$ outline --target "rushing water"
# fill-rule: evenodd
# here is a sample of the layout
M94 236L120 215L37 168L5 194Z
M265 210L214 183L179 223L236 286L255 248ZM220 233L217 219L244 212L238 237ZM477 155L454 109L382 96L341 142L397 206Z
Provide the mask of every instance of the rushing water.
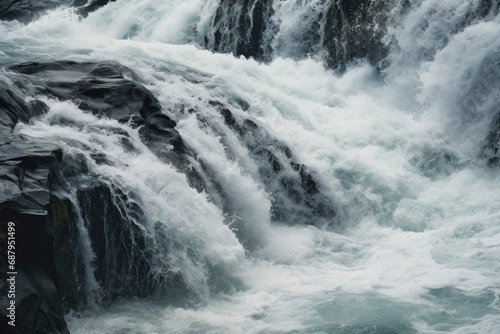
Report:
M91 116L70 103L48 100L50 112L28 124L19 124L14 130L24 135L58 143L68 157L83 155L89 162L92 175L136 194L147 219L146 233L156 233L155 222L163 222L167 242L157 236L157 269L168 268L182 274L193 301L187 305L156 299L118 300L106 309L98 309L83 317L67 315L71 333L500 333L500 173L481 155L483 143L500 104L500 21L496 1L458 0L391 1L385 40L389 48L388 65L379 70L364 61L353 62L342 75L326 68L322 56L324 21L320 21L329 1L275 0L263 39L270 63L204 50L211 47L211 26L219 1L183 0L118 0L81 19L69 10L56 10L25 26L15 22L0 22L0 62L4 64L54 59L116 61L134 70L163 105L185 142L212 171L226 198L193 190L184 175L151 153L141 141L138 131L112 120ZM228 128L210 100L231 101L237 98L248 102L248 109L233 103L232 113L237 120L250 119L266 131L250 145L264 145L276 155L281 154L268 138L286 144L297 161L307 166L336 217L311 217L281 197L279 186L261 174L261 165L249 147ZM300 34L317 19L316 45ZM93 164L89 152L104 152L113 164ZM270 213L275 201L291 213L278 219ZM126 150L120 137L125 134L130 142ZM296 51L308 41L307 53ZM89 267L93 251L87 246ZM477 15L479 6L488 7ZM191 107L198 113L183 112Z

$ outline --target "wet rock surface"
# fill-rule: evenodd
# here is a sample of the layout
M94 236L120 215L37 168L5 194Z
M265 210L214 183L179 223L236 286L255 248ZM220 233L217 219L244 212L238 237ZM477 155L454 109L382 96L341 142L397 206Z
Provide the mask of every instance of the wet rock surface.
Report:
M263 40L268 23L273 11L272 6L273 0L240 0L236 1L228 0L221 0L218 6L213 23L213 36L205 36L205 47L218 52L235 52L236 54L261 60L270 60L270 50L264 45Z
M61 61L45 63L26 63L11 67L10 70L19 73L25 80L35 83L37 87L36 94L42 94L62 100L69 100L77 104L80 109L89 111L96 115L115 119L134 127L145 125L141 130L144 140L153 151L162 157L168 156L168 159L180 168L182 158L172 152L183 153L185 149L182 139L174 128L176 123L162 112L159 101L144 86L133 79L137 80L137 76L129 69L118 64L106 63ZM155 144L161 141L161 145Z
M304 26L302 31L294 33L297 43L289 56L298 60L319 53L329 67L344 72L348 64L359 59L366 59L373 65L380 69L387 65L383 62L388 54L389 47L383 40L387 30L387 24L389 9L395 2L391 0L342 0L326 2L319 5L310 12L304 14L303 21ZM288 47L278 34L281 22L273 17L276 2L271 0L244 0L232 1L220 0L213 20L211 34L204 37L204 47L217 52L231 53L264 61L270 61L275 53L280 54L282 48L288 51ZM297 8L302 7L299 1Z
M482 152L483 156L486 158L487 162L490 166L494 166L496 167L500 166L500 114L495 117L490 127L490 131L486 137Z
M96 267L96 278L103 289L103 302L107 303L119 296L151 297L159 284L182 285L182 281L174 277L153 277L149 266L152 256L147 250L145 238L137 224L141 214L140 208L122 207L123 203L133 203L122 192L123 202L118 203L113 199L119 189L112 190L105 184L86 185L77 191L80 208L63 195L67 187L66 176L75 179L86 173L85 164L67 161L58 145L28 138L18 133L14 128L19 122L26 123L48 111L48 105L31 96L42 96L72 101L81 109L99 116L113 118L132 127L142 126L140 131L144 141L159 156L179 167L187 162L182 153L187 150L175 128L176 123L163 113L157 99L137 79L135 74L123 66L107 63L81 63L62 61L42 63L25 63L9 68L10 79L4 78L0 83L0 204L1 229L0 248L2 255L2 273L7 273L7 241L6 236L8 222L16 223L16 240L19 251L17 255L17 319L24 325L5 329L4 333L68 333L62 312L84 310L90 301L85 276L85 265L82 253L79 228L76 223L80 218L88 224L90 239L97 258ZM9 302L6 293L0 299L2 305ZM105 163L106 156L93 158ZM122 212L129 212L132 216L123 217ZM103 232L110 234L110 238L103 238ZM2 318L7 316L3 307Z
M10 142L4 142L0 147L0 184L3 188L0 192L0 221L2 232L0 236L1 270L2 284L7 283L6 279L15 275L16 327L6 327L2 333L68 333L62 313L62 300L57 288L58 274L54 265L58 256L53 250L57 246L48 228L50 224L50 211L52 180L61 156L61 151L56 147L49 144L36 144L17 138L9 138ZM8 236L14 237L15 268L8 266ZM2 289L0 300L2 306L13 299L7 296L8 289ZM9 234L9 222L14 223L14 234ZM2 307L1 318L6 318L6 307ZM7 323L8 319L2 319L2 325ZM14 275L6 274L15 271Z
M54 242L47 229L53 177L62 156L61 150L51 143L35 142L12 132L17 122L29 122L29 119L47 111L47 106L38 100L26 101L19 88L0 80L0 223L1 227L0 242L0 250L1 256L0 265L2 292L0 297L2 324L2 333L68 333L62 313L62 304L56 285L55 257L52 249ZM12 278L7 272L15 272L16 327L8 326L7 305L12 299L8 295L7 278ZM15 262L14 269L8 266L8 236L14 237L14 243ZM13 230L9 230L9 222L16 224Z
M382 62L388 54L388 46L383 41L386 32L386 24L389 7L393 1L381 0L341 0L333 3L329 9L327 15L324 46L328 53L326 60L329 67L337 69L341 72L345 71L347 65L355 59L366 59L373 65L380 69L386 66Z

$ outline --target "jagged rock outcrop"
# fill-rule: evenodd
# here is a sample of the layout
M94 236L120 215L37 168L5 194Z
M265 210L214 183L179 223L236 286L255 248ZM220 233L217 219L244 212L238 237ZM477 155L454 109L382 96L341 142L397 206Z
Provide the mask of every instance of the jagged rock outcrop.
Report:
M300 163L286 144L274 138L261 126L255 122L250 117L234 116L235 107L245 111L250 107L246 100L236 99L230 103L223 103L219 101L209 101L210 105L218 111L222 117L226 126L235 133L239 141L248 149L250 156L258 166L259 177L267 193L272 194L271 216L273 221L291 224L310 224L321 226L329 224L337 215L334 204L331 199L325 194L312 170ZM197 116L201 122L205 122L203 116ZM231 208L226 210L231 213ZM227 151L231 155L229 147Z
M63 152L57 145L24 137L13 129L18 122L29 123L31 119L49 111L46 104L30 97L37 95L73 101L82 109L98 115L116 119L133 127L140 126L144 142L158 155L180 167L186 162L183 155L186 150L181 138L175 129L175 122L162 112L158 100L141 84L125 77L136 78L135 74L123 66L107 63L80 63L64 61L56 62L19 64L10 68L11 82L0 81L0 213L2 228L0 239L2 275L7 272L6 235L8 221L16 224L16 248L17 292L16 297L18 326L5 328L5 332L20 333L68 333L62 312L72 310L83 311L90 301L89 292L86 286L85 261L82 257L81 236L76 222L81 218L88 229L91 244L96 256L95 279L102 288L102 302L107 303L119 296L147 297L154 294L158 285L175 285L182 290L182 280L172 275L154 275L149 265L153 256L140 227L141 211L138 206L134 207L129 195L102 182L80 185L76 184L78 206L64 195L68 188L66 177L77 178L86 173L85 163L65 160ZM6 293L0 297L1 306L9 302ZM2 307L1 316L6 318L6 307ZM115 201L116 194L122 194L119 202ZM2 284L6 283L6 277L2 277ZM108 233L108 238L103 238L104 232Z
M185 147L178 133L174 128L176 123L166 115L162 113L159 101L142 85L134 81L125 78L125 76L138 78L133 72L125 67L115 64L86 62L60 61L45 63L27 63L10 67L10 70L22 74L26 81L36 82L38 88L37 93L75 102L83 110L87 110L97 115L101 115L118 120L123 123L128 123L134 127L145 124L142 131L146 141L156 149L160 155L168 155L170 150L163 150L152 143L160 137L162 141L173 146L175 151L180 153L184 151Z
M383 38L387 32L386 23L389 13L389 7L393 1L391 0L342 0L333 2L327 13L327 17L325 29L324 47L328 53L326 60L329 67L344 71L348 63L352 62L353 60L366 58L372 65L381 68L387 64L382 63L388 53L388 46L383 42Z
M204 38L204 47L218 52L233 53L239 56L252 57L258 60L268 61L272 59L273 54L281 55L284 51L287 56L298 59L304 58L313 54L321 54L328 66L342 73L348 64L357 59L366 59L379 69L387 65L382 61L387 57L389 45L382 41L387 31L386 26L390 7L394 4L394 0L355 0L327 1L323 4L316 4L317 8L312 7L303 14L304 25L300 31L281 31L279 18L273 17L275 2L271 0L246 0L232 1L220 0L209 32ZM290 49L289 43L294 43L294 49ZM282 34L290 35L283 40ZM298 3L298 8L304 5ZM292 37L292 41L286 39Z

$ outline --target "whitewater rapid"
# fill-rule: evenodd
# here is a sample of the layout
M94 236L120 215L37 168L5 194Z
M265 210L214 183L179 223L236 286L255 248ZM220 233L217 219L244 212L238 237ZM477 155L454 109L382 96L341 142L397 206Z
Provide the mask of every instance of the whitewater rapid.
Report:
M493 116L487 107L499 101L495 73L483 68L487 58L500 53L500 23L498 17L474 23L450 37L416 36L410 24L419 25L429 6L455 15L434 25L453 31L454 19L464 15L475 2L447 1L423 1L419 10L406 17L405 26L394 24L391 31L402 51L393 55L392 66L384 70L385 79L367 62L352 64L342 76L326 68L320 58L312 56L298 61L283 49L268 63L204 50L192 30L207 30L218 1L121 1L113 2L82 20L69 10L57 10L25 26L15 22L0 22L0 64L5 65L36 60L115 61L134 70L160 102L188 146L212 169L225 192L230 195L232 216L224 215L221 200L190 188L185 176L152 154L141 141L138 131L116 121L90 116L69 102L49 100L50 112L28 124L18 124L15 131L27 136L58 143L68 156L104 151L113 165L92 165L92 175L136 193L149 222L163 221L172 241L167 255L159 255L157 260L182 274L196 298L191 305L174 306L167 300L118 300L108 308L82 317L73 313L66 317L71 333L480 333L500 333L500 174L479 157L480 146ZM245 110L234 105L234 117L249 118L291 149L297 160L308 167L337 213L330 221L319 218L315 225L274 221L271 212L274 192L262 182L258 165L249 151L225 125L220 114L208 101L217 100L232 101L242 98L250 107ZM276 10L291 21L281 20L283 37L293 33L286 25L297 25L290 2L282 1ZM126 133L134 150L125 149L117 133ZM478 78L482 78L483 92L473 88ZM464 104L460 99L465 91L469 96ZM468 113L472 104L479 108ZM422 59L425 52L434 56ZM199 113L185 113L192 108Z

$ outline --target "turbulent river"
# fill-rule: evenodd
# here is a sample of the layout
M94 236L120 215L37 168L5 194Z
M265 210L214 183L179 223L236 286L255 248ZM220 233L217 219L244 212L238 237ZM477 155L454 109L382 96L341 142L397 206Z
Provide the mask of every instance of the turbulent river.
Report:
M500 175L496 156L486 141L500 109L500 19L497 1L461 0L428 0L386 1L382 18L386 26L374 29L387 52L374 61L365 57L343 57L343 66L334 66L326 46L327 8L339 1L314 0L265 1L259 53L245 57L245 51L237 50L239 29L230 20L260 1L247 1L229 10L230 2L210 0L117 0L82 18L71 9L59 8L26 25L15 21L0 21L0 60L2 81L13 80L7 67L29 61L114 62L131 69L157 99L191 152L193 166L204 172L204 189L195 189L181 170L143 144L140 128L83 111L75 103L43 96L49 112L16 126L14 132L31 139L51 142L61 148L66 159L82 159L89 169L78 181L78 188L96 178L125 194L141 209L141 220L124 211L148 238L151 272L171 276L182 283L158 284L149 296L120 296L103 304L100 284L92 269L98 259L83 222L79 223L87 300L86 309L64 315L71 333L500 333ZM86 206L71 185L65 191L75 205ZM97 162L95 154L103 155L108 163Z

